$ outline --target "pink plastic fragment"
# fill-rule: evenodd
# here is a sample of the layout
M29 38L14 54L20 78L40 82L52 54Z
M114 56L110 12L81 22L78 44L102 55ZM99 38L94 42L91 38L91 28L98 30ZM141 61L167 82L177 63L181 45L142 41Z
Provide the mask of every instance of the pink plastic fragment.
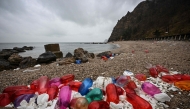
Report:
M152 96L154 96L154 94L156 94L161 93L160 89L151 83L147 82L144 82L141 87L144 92Z

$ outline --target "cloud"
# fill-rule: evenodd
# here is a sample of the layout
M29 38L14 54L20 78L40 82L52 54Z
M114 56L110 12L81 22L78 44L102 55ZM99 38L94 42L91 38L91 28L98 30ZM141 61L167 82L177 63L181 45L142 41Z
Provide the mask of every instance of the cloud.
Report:
M0 42L46 42L50 41L61 42L59 41L66 42L76 42L78 41L83 42L88 41L92 42L99 41L103 41L106 39L108 39L112 31L118 20L128 12L133 10L137 4L141 2L142 0L92 0L52 0L48 1L44 0L31 0L33 1L25 0L19 0L15 1L1 0L0 3Z

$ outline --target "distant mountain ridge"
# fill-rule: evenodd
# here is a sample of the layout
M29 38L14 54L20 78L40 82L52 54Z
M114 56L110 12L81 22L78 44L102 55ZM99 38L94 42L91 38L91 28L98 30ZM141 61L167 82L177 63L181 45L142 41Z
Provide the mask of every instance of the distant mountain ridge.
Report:
M147 0L138 4L136 8L131 12L129 12L119 20L114 28L108 41L108 42L112 41L125 40L132 40L148 38L159 37L164 37L173 35L178 34L186 34L190 33L190 0Z

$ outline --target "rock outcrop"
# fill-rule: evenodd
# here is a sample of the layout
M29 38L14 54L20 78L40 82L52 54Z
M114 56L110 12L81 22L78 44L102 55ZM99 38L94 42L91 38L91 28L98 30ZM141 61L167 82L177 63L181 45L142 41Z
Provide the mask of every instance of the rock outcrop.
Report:
M131 12L129 12L119 20L114 28L108 41L111 42L111 41L128 40L132 40L149 38L162 37L172 36L173 35L186 34L190 35L190 18L189 13L190 15L190 9L189 4L190 6L190 1L188 0L182 0L184 1L176 0L147 0L138 4L136 8Z
M56 55L56 58L62 58L63 56L62 50L61 52L60 49L59 44L46 44L48 45L44 45L45 51L47 51L45 52L50 51Z
M49 63L53 61L56 61L56 55L49 51L48 51L44 53L43 53L38 57L37 62L40 63Z

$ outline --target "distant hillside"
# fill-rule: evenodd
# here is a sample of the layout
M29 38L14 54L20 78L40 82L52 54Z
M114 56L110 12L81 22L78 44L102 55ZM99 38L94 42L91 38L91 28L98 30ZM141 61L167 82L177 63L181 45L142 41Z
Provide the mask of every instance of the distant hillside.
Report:
M143 39L145 38L162 37L169 36L179 34L185 34L190 33L190 0L147 0L138 4L136 8L132 11L134 12L129 12L119 20L114 28L108 41L127 40Z

